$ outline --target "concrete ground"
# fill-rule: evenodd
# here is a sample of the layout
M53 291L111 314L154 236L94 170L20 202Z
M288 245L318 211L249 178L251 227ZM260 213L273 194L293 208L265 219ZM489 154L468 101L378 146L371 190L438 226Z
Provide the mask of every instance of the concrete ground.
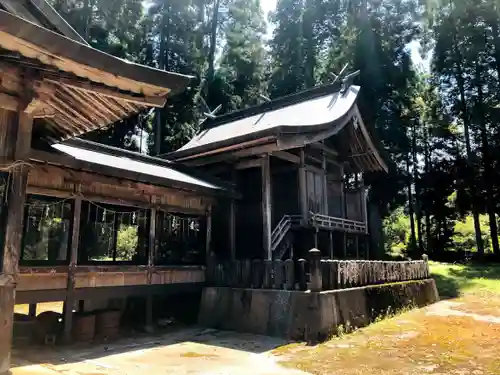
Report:
M299 375L306 373L297 370L281 367L268 352L285 344L284 340L260 336L197 328L190 328L152 338L126 339L112 344L95 346L43 349L18 350L13 352L13 375L162 375L166 374L187 375Z

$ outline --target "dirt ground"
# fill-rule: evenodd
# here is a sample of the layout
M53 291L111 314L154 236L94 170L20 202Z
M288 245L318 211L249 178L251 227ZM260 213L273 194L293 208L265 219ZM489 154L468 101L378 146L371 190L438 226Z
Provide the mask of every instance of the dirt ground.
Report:
M500 298L496 295L474 296L442 301L423 309L411 311L377 323L351 334L336 338L316 347L310 347L300 344L291 344L274 350L273 354L278 357L281 364L313 374L344 375L420 375L424 374L443 375L500 375L500 358L498 348L500 344Z
M123 340L109 345L104 344L94 347L77 347L41 350L17 351L13 353L13 375L162 375L167 374L188 375L300 375L304 372L279 366L270 351L285 344L282 340L260 336L217 331L208 329L193 328L171 333L159 337Z
M423 374L444 375L500 375L500 357L497 352L500 342L500 297L488 295L480 296L474 295L441 302L423 309L415 310L381 321L354 333L335 338L321 345L310 347L303 344L288 344L279 339L253 335L197 328L185 329L157 337L124 340L108 345L104 344L93 347L78 347L14 352L14 364L13 375L145 375L169 374L184 375L298 375L302 374L355 375L419 375Z

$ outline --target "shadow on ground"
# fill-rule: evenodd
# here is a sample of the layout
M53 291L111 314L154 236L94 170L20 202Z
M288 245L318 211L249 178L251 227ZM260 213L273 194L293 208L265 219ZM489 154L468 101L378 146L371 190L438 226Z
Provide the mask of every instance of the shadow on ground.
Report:
M455 298L460 296L469 288L477 286L479 284L485 284L490 282L493 286L496 281L500 281L500 266L496 265L473 264L457 265L449 265L445 272L440 272L440 270L436 270L432 272L432 276L435 280L440 296L445 299L450 298Z
M194 327L192 328L182 328L154 336L130 337L107 343L81 345L74 345L63 347L40 347L14 348L12 362L14 367L48 363L55 366L63 364L68 364L93 360L112 355L166 348L192 343L214 347L230 349L248 353L259 354L267 352L289 343L282 339L256 335ZM197 355L187 351L184 356Z

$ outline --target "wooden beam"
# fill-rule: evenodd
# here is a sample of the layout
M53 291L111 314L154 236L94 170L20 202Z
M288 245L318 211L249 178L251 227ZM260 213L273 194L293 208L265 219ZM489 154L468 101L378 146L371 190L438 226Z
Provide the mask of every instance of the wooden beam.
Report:
M0 289L0 336L0 373L7 373L10 368L11 347L13 330L13 319L15 300L15 288L18 276L18 267L21 250L26 192L29 167L21 163L10 170L10 176L5 199L7 203L5 221L5 227L0 229L4 231L3 255L1 259L2 265L2 273L6 278L6 282ZM31 142L33 118L25 114L21 104L16 113L12 111L5 116L0 113L0 121L7 121L0 126L7 128L7 144L15 144L13 155L16 160L27 160ZM6 110L0 108L0 112Z
M261 160L259 159L250 159L248 160L244 160L239 162L234 165L234 168L237 170L241 170L259 167L261 166Z
M74 295L75 283L75 273L77 264L80 232L81 209L82 205L82 197L76 197L74 201L73 208L72 233L71 242L71 248L69 260L68 279L66 299L64 303L64 326L63 339L65 343L71 343L73 318L73 309L75 301Z
M338 157L339 153L337 151L332 148L327 146L322 142L318 142L316 143L312 143L308 145L309 147L314 148L320 150L325 154L334 157Z
M265 254L266 259L272 260L271 236L272 232L271 223L271 216L272 212L271 201L271 185L270 162L270 157L271 156L267 155L262 158L261 174L262 178L262 209L263 231L263 242Z
M96 85L89 82L74 80L67 78L61 78L63 77L57 79L45 78L44 81L55 83L61 83L71 88L91 93L96 93L116 100L120 100L142 105L146 105L150 107L154 107L163 108L166 103L166 98L161 97L143 96L135 96L105 87Z
M272 153L272 156L274 156L283 160L288 161L295 164L300 164L300 157L289 152L285 151L276 151Z

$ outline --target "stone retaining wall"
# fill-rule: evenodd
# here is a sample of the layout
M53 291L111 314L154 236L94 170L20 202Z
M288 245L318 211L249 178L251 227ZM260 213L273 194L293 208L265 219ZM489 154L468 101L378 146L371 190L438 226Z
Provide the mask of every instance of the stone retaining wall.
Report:
M320 292L231 288L227 287L206 287L203 292L199 317L199 324L206 327L280 337L295 341L317 342L326 339L338 331L339 326L357 328L365 326L389 310L393 311L410 306L421 307L439 301L439 296L433 279L421 280Z

